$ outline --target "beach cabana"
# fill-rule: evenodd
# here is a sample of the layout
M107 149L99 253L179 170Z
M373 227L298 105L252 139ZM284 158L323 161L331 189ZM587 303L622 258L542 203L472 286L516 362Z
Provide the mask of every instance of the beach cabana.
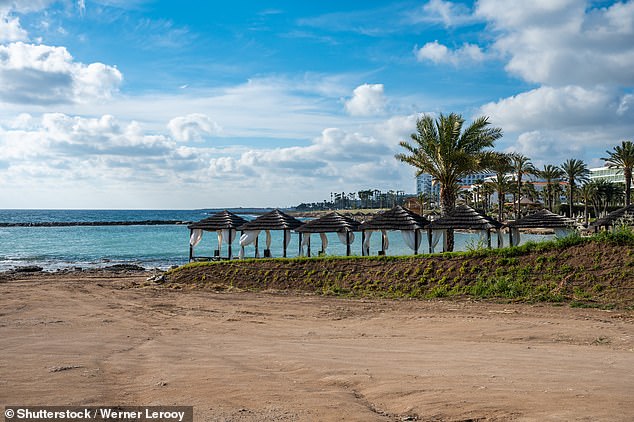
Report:
M307 256L311 257L311 248L310 237L311 233L319 233L321 238L322 246L321 253L325 253L328 243L325 233L333 232L337 233L340 241L346 245L346 255L349 256L351 252L351 244L354 240L354 231L358 231L361 223L349 217L340 214L336 212L332 212L320 218L310 221L295 229L300 235L300 248L299 252L302 256L305 245L307 248Z
M240 238L240 247L241 245L240 258L244 256L244 247L255 242L255 256L259 258L258 241L258 236L262 230L266 232L266 248L264 252L264 257L271 257L270 249L271 239L270 231L283 230L283 257L287 257L287 248L291 238L291 232L304 223L295 218L282 212L278 209L274 210L262 215L251 221L248 222L237 228L243 232Z
M574 220L554 213L545 209L543 209L520 219L510 222L506 225L509 227L509 245L514 246L519 245L520 239L520 229L552 229L557 237L564 237L575 230L576 224Z
M422 238L421 231L430 224L426 218L402 207L398 205L385 212L376 215L369 220L362 223L359 228L362 232L362 255L369 255L369 245L371 234L375 231L380 231L382 235L382 247L379 254L384 255L389 246L389 240L386 232L396 230L401 232L406 245L410 248L417 254Z
M451 229L458 229L479 231L486 235L487 247L491 248L491 231L494 230L498 233L498 247L502 247L502 242L501 229L504 225L490 217L480 213L471 207L463 204L458 206L451 212L447 216L439 218L431 222L428 227L428 236L430 248L430 253L433 253L442 233L444 239L443 246L443 252L447 250L447 231Z
M590 224L595 228L596 233L600 227L605 227L606 230L611 227L615 226L619 222L629 225L634 226L634 204L619 209L614 211Z
M211 257L202 257L194 258L194 248L201 240L205 231L216 231L218 240L218 248L215 252L213 258L219 258L221 254L221 248L224 241L228 246L228 258L232 259L232 243L236 236L237 228L248 222L239 216L226 210L224 210L195 223L188 225L190 232L190 237L189 260L202 259L211 259Z

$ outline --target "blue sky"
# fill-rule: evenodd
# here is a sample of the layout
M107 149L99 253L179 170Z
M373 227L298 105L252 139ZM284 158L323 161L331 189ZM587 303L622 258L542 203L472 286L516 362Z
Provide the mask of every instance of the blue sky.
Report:
M399 141L407 139L420 115L457 112L469 120L483 114L505 132L495 149L525 153L539 166L579 157L592 167L601 165L606 150L634 135L634 2L567 0L511 1L507 0L449 1L229 2L7 0L0 0L0 208L187 208L241 206L286 206L328 198L331 191L348 192L371 188L415 191L414 170L395 160Z

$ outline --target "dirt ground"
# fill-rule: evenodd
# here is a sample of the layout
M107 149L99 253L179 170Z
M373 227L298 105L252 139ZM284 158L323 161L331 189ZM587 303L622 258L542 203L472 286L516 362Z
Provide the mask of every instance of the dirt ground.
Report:
M0 283L0 405L193 405L195 421L623 421L634 421L634 316L632 311L607 311L548 305L478 303L467 301L389 301L329 298L312 295L171 290L157 287L129 288L132 282L144 281L148 274L130 275L72 273L64 275L24 275Z

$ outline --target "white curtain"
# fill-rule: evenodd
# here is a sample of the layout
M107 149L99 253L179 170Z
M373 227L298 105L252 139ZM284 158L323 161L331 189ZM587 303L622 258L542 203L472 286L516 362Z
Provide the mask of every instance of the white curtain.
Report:
M432 230L431 249L433 254L435 251L435 249L439 242L444 231L442 230Z
M302 233L303 237L302 239L300 252L300 256L304 256L305 254L304 250L305 246L307 249L310 242L310 237L311 233L305 232L306 233Z
M190 244L193 248L194 247L198 245L202 239L203 235L203 230L201 229L194 229L191 234L190 239Z
M291 235L290 231L287 231L286 234L286 242L285 246L287 249L289 245L291 240Z
M319 233L321 239L322 247L321 251L325 254L326 249L328 245L328 239L325 233Z
M258 236L260 232L260 230L257 230L253 231L245 231L241 236L239 242L241 247L240 251L239 256L240 259L244 258L245 248L245 246L247 246L254 242Z
M232 244L235 239L237 232L235 229L223 229L221 239L227 244Z
M353 232L350 232L344 231L342 232L337 232L338 237L342 244L347 245L347 233L349 233L349 240L351 245L354 241L355 237Z
M382 234L382 245L384 246L384 250L387 251L389 247L389 239L386 230L381 230Z
M415 230L401 230L402 237L406 245L411 249L415 251L419 248L422 241L422 236L419 232L417 237Z
M362 246L363 250L363 252L362 250L364 256L370 255L369 251L371 235L372 235L373 231L369 230L365 231L365 239Z
M266 249L270 249L271 241L271 234L269 230L267 230L265 231L266 235Z
M573 233L574 231L575 230L567 227L563 227L561 228L555 228L555 235L557 238L561 238L566 237Z
M223 236L223 230L217 230L218 249L219 253L220 255L221 253L222 244Z
M520 242L520 234L519 229L515 228L511 228L512 241L512 245L510 246L518 246Z

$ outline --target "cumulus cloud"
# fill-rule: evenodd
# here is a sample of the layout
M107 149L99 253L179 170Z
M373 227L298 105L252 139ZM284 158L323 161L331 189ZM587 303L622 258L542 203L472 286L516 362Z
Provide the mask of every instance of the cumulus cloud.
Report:
M177 117L170 120L167 126L174 139L178 141L198 141L202 139L206 136L217 134L221 129L219 125L204 114L199 114L195 113L184 116Z
M631 122L634 118L634 110L630 109L631 94L621 94L618 90L604 87L586 88L575 86L542 87L481 106L480 113L488 116L494 124L503 128L505 132L505 143L509 149L521 152L539 162L560 162L573 155L591 161L599 157L608 146L631 135L632 126Z
M577 86L553 87L545 86L494 102L486 104L481 107L481 113L491 117L492 121L510 131L523 131L538 127L554 128L569 127L584 127L623 122L634 117L634 112L627 107L629 95L622 96L616 91L601 87L589 89Z
M634 64L634 1L618 2L608 7L586 9L586 3L575 0L514 1L511 5L507 0L482 0L477 3L476 14L488 22L495 36L493 48L509 59L505 70L529 82L551 85L569 85L573 84L585 86L606 83L628 85L634 83L632 68Z
M345 108L348 113L353 116L369 116L383 113L385 108L386 102L384 95L384 88L383 84L363 84L354 89L353 93L353 97L345 102Z
M484 60L486 56L479 46L467 43L463 44L460 48L453 50L450 49L436 40L436 41L426 43L422 48L415 47L415 54L418 61L430 61L437 64L444 63L449 63L454 65L458 65L464 63L469 63L480 62Z
M0 45L0 95L6 101L16 103L41 104L68 103L74 102L79 103L108 99L116 92L123 78L119 70L115 67L99 63L84 64L75 61L66 48L17 42L6 45Z
M400 179L411 180L411 171L392 158L402 135L411 133L415 126L415 116L395 117L383 122L365 126L362 131L350 131L339 128L326 128L307 145L275 148L235 147L223 148L211 148L204 144L182 145L179 141L189 137L187 124L178 125L174 122L210 121L200 115L187 115L181 120L173 119L168 123L176 128L176 136L151 132L135 121L122 121L109 114L91 118L57 113L47 113L37 117L24 113L0 124L0 154L7 163L0 168L0 186L17 186L21 184L45 186L53 179L57 185L72 185L72 189L84 189L93 186L118 186L128 182L127 191L133 191L132 185L138 186L138 193L155 189L159 191L167 184L173 184L181 189L215 186L220 190L230 181L233 191L251 192L267 203L272 199L262 192L278 189L286 191L291 189L316 195L323 194L325 181L330 181L345 190L366 186L391 187ZM212 185L209 181L223 181ZM258 188L253 188L256 179Z

